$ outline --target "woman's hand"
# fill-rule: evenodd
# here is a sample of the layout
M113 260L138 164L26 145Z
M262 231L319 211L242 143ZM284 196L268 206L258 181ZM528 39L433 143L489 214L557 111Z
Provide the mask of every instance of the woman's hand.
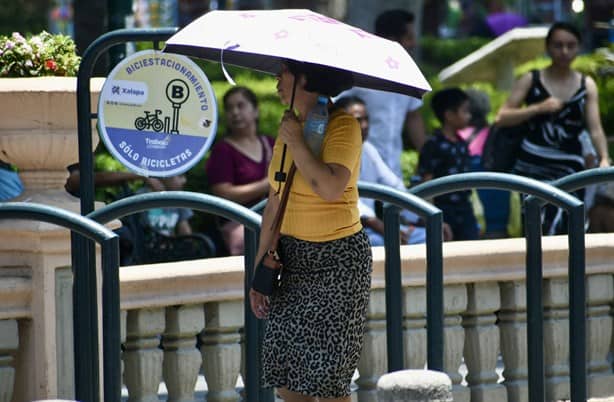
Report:
M298 118L293 111L286 110L282 118L278 133L278 137L287 145L292 148L298 144L304 143L302 128L301 124Z
M564 104L564 102L557 98L552 96L539 103L539 109L542 113L546 114L547 113L555 113L559 111L563 108Z
M268 297L253 289L250 289L249 294L251 308L253 313L259 319L265 319L268 317L270 305L269 304L269 299Z

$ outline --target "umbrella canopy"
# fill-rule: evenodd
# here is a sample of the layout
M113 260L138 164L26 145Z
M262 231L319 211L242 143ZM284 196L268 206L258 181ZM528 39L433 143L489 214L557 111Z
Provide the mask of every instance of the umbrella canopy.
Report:
M289 59L334 67L352 72L356 86L400 93L420 98L426 92L431 90L430 85L405 49L396 42L379 37L352 26L306 9L287 9L282 10L226 11L212 11L198 18L179 31L167 41L164 51L235 65L267 73L277 74L282 60Z

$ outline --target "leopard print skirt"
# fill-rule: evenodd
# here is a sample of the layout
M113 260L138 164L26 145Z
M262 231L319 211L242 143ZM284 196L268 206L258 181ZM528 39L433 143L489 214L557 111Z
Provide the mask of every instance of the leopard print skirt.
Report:
M263 386L268 387L284 387L292 391L313 397L330 398L344 397L350 395L350 383L357 366L361 352L371 280L372 262L371 248L367 235L362 231L341 239L319 243L300 240L286 236L280 238L280 250L284 263L281 285L271 297L271 307L265 331L262 353Z

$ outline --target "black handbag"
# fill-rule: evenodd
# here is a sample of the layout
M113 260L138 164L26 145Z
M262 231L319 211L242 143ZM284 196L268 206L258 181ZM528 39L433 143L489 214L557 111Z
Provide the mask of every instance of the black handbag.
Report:
M501 127L495 124L491 126L488 136L485 142L482 154L482 165L484 169L488 171L505 172L511 172L517 159L523 141L530 129L530 119L517 125L505 127ZM539 81L539 71L535 69L531 71L532 83L532 87L537 85Z
M495 125L491 127L483 149L482 158L482 164L485 170L489 171L504 172L511 172L517 158L522 142L528 131L528 124L521 124L516 126L502 127Z
M293 163L289 170L279 206L273 221L272 226L273 232L270 246L264 256L257 265L255 271L251 286L255 290L264 295L269 296L273 293L274 289L279 286L283 264L277 251L281 226L289 196L290 189L296 169Z

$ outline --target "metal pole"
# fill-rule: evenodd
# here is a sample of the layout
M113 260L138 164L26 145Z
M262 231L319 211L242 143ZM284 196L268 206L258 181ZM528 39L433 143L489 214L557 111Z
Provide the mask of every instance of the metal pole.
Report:
M526 250L526 291L527 327L528 388L530 401L545 401L543 334L543 312L542 289L543 276L541 232L540 200L532 198L525 203L524 228L525 228Z
M102 303L103 307L102 311L103 327L103 357L104 399L107 401L120 401L122 385L121 376L121 355L120 312L119 255L119 237L114 237L101 244L101 265L103 282L102 291Z
M95 256L94 252L89 253L76 251L90 247L92 243L76 232L72 232L71 237L73 284L73 316L74 338L75 398L80 401L99 401L100 393L99 374L98 327L98 314L96 293L92 294L89 283L96 283L96 272L89 268L95 264L89 261L90 256Z
M440 211L436 214L429 216L426 222L426 246L427 272L426 276L427 302L427 365L430 370L444 371L443 359L444 353L444 323L443 272L443 258L442 247L443 239L442 230L443 216Z
M570 318L569 322L570 356L570 393L572 402L586 401L587 392L586 343L586 306L585 283L585 265L584 204L568 210L569 222L568 226L569 234L569 302Z
M385 228L384 232L385 250L385 280L386 286L385 290L386 308L387 346L388 364L388 368L389 372L401 370L405 367L403 360L404 354L402 324L403 319L402 302L403 304L402 292L402 286L400 256L400 223L399 208L392 205L386 205L384 208L384 222Z

